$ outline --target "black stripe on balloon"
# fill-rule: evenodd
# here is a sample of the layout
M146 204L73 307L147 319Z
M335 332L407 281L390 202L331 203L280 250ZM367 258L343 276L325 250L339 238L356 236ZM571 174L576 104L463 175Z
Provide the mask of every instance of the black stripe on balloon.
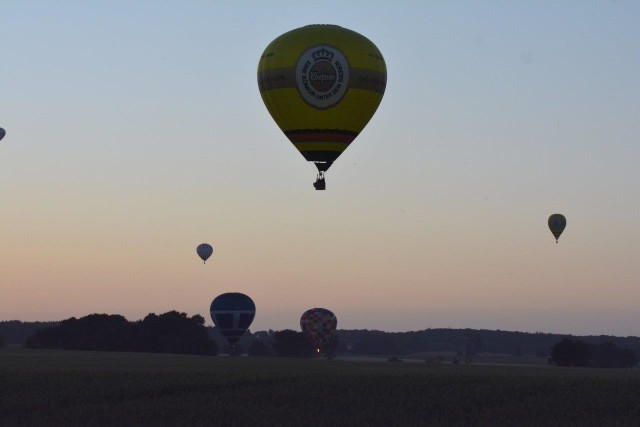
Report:
M336 129L306 129L302 130L290 130L283 133L293 142L304 142L331 141L349 143L353 141L358 136L358 132Z
M307 161L316 162L328 162L330 163L335 161L342 153L337 151L300 151Z

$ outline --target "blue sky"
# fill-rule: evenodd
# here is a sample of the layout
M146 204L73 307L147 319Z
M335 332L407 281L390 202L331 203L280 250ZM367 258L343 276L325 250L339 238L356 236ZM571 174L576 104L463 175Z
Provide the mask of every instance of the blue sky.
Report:
M236 290L253 296L258 310L254 329L296 328L301 312L320 305L337 313L340 328L407 330L434 327L462 327L580 333L637 335L640 268L639 106L640 92L640 3L628 1L506 2L320 2L74 2L0 1L0 126L8 131L0 146L0 190L4 217L0 225L0 319L53 320L97 312L120 313L132 319L171 308L206 315L210 301L219 293ZM327 174L327 192L315 192L311 185L316 174L273 123L257 92L256 71L259 56L270 41L286 31L312 23L333 23L359 32L374 42L386 58L389 79L384 99L371 122ZM569 223L557 246L545 224L548 215L564 212ZM197 261L195 246L208 240L216 251L205 267Z

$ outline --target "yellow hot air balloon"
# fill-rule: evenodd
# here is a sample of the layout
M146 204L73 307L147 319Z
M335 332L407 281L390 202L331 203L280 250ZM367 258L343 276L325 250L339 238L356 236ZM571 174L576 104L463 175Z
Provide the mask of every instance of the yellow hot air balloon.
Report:
M276 123L306 160L315 163L318 169L318 178L314 186L318 190L325 190L324 173L359 134L370 120L381 102L386 86L386 66L383 56L374 44L365 37L353 31L334 25L310 25L284 33L269 44L262 55L258 65L258 85L263 101Z

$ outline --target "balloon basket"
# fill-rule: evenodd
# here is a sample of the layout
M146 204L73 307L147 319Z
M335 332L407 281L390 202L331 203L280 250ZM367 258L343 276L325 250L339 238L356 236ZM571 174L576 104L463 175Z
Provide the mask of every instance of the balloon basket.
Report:
M320 172L317 177L316 182L313 184L315 189L318 190L325 190L326 188L326 183L324 177L324 172Z

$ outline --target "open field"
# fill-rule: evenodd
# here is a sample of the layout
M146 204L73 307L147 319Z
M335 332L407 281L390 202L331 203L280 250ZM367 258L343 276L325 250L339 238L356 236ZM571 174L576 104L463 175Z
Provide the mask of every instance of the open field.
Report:
M530 367L439 365L411 363L373 363L369 362L184 356L151 354L105 353L0 349L0 425L325 425L564 425L640 425L640 370L601 370Z
M473 364L496 365L518 365L547 366L548 362L547 357L538 357L534 355L515 356L506 354L481 353L472 357ZM453 359L457 358L460 363L464 363L464 356L457 356L455 352L444 352L425 352L415 353L399 356L404 362L415 363L423 363L426 361L433 363L437 363L437 357L443 357L440 363L447 364L451 364ZM386 362L388 358L395 356L390 354L383 356L339 356L338 359L344 360L361 361Z

